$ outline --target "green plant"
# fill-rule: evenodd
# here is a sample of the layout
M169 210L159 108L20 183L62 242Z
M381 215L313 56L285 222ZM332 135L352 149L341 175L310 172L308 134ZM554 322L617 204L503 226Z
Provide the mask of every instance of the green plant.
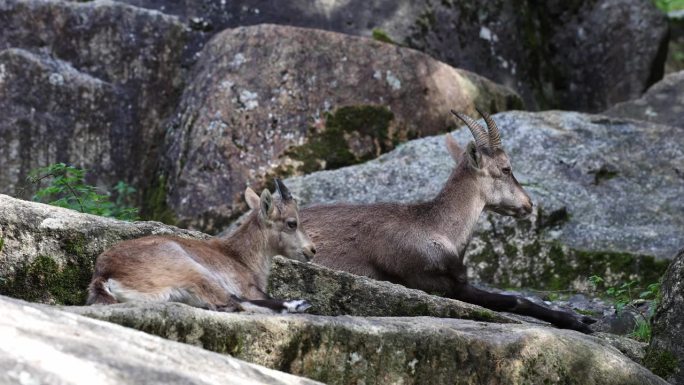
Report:
M372 30L372 36L375 40L391 44L396 44L387 33L383 30L376 28Z
M637 318L635 328L629 336L639 341L648 342L651 337L651 320L654 310L660 300L660 283L654 283L650 284L640 292L637 286L638 281L632 281L621 283L615 286L606 287L605 292L613 301L617 314L628 308L632 308L641 318ZM633 303L639 298L643 300L652 302L648 312L645 314L637 309ZM589 282L597 289L605 284L604 278L596 275L589 277ZM637 299L636 293L640 293Z
M645 317L637 319L637 323L634 329L629 336L639 341L644 342L649 342L651 338L652 330L650 322L650 315L649 317Z
M127 205L135 191L134 188L121 181L114 186L114 194L107 192L103 194L99 193L96 187L85 183L86 170L61 163L57 163L34 170L29 175L29 182L34 183L40 186L44 182L48 183L46 187L39 188L33 197L34 201L71 209L86 213L126 220L138 220L138 209Z
M4 245L4 238L0 238L0 252L2 252Z
M662 11L667 13L668 12L684 9L684 0L654 0L654 5Z

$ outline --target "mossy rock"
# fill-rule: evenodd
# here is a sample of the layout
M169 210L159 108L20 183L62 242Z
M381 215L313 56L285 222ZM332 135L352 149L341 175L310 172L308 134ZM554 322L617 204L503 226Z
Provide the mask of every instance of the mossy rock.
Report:
M0 251L2 257L0 265L0 294L30 301L54 304L79 305L85 303L87 287L93 274L94 262L99 254L118 241L154 234L161 235L175 235L183 237L208 238L205 234L179 229L156 222L128 222L81 213L71 210L13 198L0 194L0 239L3 245Z
M64 308L75 313L124 325L166 338L202 347L208 350L231 354L240 359L332 384L457 384L466 385L487 383L506 384L565 384L666 385L664 381L629 359L605 341L573 331L526 324L504 324L426 317L369 317L294 315L285 316L218 313L176 304L128 304Z
M285 154L303 163L297 171L308 173L324 169L334 169L366 161L392 149L395 144L400 140L399 133L390 131L390 126L395 116L386 106L364 105L341 107L334 111L325 114L324 125L319 131L312 127L310 135L306 144L292 148Z

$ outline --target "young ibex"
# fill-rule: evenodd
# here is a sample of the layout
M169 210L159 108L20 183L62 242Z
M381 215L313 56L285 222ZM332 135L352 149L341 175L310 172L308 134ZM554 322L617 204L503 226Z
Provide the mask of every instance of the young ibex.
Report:
M245 192L245 198L252 211L247 221L229 237L206 240L197 240L163 236L151 236L120 242L104 252L98 257L92 282L89 287L88 304L105 304L135 300L158 302L170 301L186 303L193 306L222 311L300 312L311 306L304 300L285 301L272 299L265 293L272 257L279 254L301 261L309 261L315 254L314 246L304 231L299 221L297 204L284 184L276 178L277 196L273 197L268 190L264 190L260 197L248 187Z
M523 298L483 291L468 284L463 258L481 211L488 210L518 218L527 218L532 212L532 202L514 176L509 159L503 150L498 128L493 120L486 114L481 113L487 123L488 131L466 115L451 111L467 125L475 139L464 152L449 133L446 137L447 149L457 164L440 193L431 201L413 204L383 203L357 205L351 204L339 204L312 206L301 210L302 221L319 250L313 262L336 269L396 283L430 292L443 293L448 297L483 306L498 311L507 311L535 317L549 322L559 327L573 329L587 333L592 332L588 325L594 321L587 317L579 319L573 314L540 306Z

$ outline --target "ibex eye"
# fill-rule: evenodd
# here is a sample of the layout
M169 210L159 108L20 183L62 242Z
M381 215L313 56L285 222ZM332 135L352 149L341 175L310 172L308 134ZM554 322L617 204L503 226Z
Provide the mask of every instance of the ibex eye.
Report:
M296 220L289 220L286 222L288 227L292 229L296 229L298 224Z
M503 168L502 171L505 175L510 175L511 173L511 168L507 167L505 168Z

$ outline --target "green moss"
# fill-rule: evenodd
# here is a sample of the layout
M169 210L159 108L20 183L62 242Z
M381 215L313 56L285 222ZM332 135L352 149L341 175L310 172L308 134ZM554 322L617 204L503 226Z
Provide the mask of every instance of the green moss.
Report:
M644 366L651 370L655 374L663 378L666 378L675 372L679 364L678 360L672 352L665 350L657 350L651 346L646 353L643 360Z
M65 263L61 265L52 257L41 255L30 261L16 267L13 276L0 282L0 294L33 302L39 302L69 305L81 305L85 303L87 288L91 278L93 267L92 260L80 254L81 255L70 255ZM75 245L76 250L80 247Z
M4 238L0 238L0 251L1 253L4 247L4 242L5 244Z
M177 218L173 212L169 207L166 200L167 193L166 186L166 178L163 176L159 176L154 184L144 192L143 205L141 212L142 219L159 221L167 224L174 225L178 222Z
M407 312L406 316L421 316L428 315L430 314L430 310L428 304L424 302L419 302L417 303L406 307Z
M392 44L396 44L386 32L380 29L376 28L372 30L372 35L373 39L386 43Z
M576 309L572 309L577 313L588 316L599 316L601 315L597 312L589 310L580 309L574 308Z
M536 227L527 230L521 229L511 232L504 229L485 234L480 234L479 238L484 244L476 254L468 253L469 265L477 268L477 275L481 281L501 287L527 287L546 291L572 289L580 281L586 280L589 276L598 275L606 278L612 284L623 281L637 280L640 287L658 281L667 267L669 261L656 259L654 256L604 250L592 251L569 248L556 240L544 240L546 229L560 226L568 220L569 216L565 210L558 210L545 215L541 212L539 223ZM522 231L532 236L529 240L521 244L511 242L510 239L517 239L517 234ZM497 251L503 248L503 254Z
M319 132L311 132L308 142L304 145L292 148L287 153L287 155L303 163L299 170L308 173L322 169L334 169L363 162L373 158L382 153L386 152L394 146L389 133L389 126L394 117L393 113L384 106L362 105L341 107L333 113L326 113L325 128ZM354 154L345 137L351 134L357 134L363 137L370 137L377 147L370 153Z
M468 317L473 320L480 321L489 322L494 320L495 318L494 314L492 312L485 310L475 310L469 315L473 318Z

